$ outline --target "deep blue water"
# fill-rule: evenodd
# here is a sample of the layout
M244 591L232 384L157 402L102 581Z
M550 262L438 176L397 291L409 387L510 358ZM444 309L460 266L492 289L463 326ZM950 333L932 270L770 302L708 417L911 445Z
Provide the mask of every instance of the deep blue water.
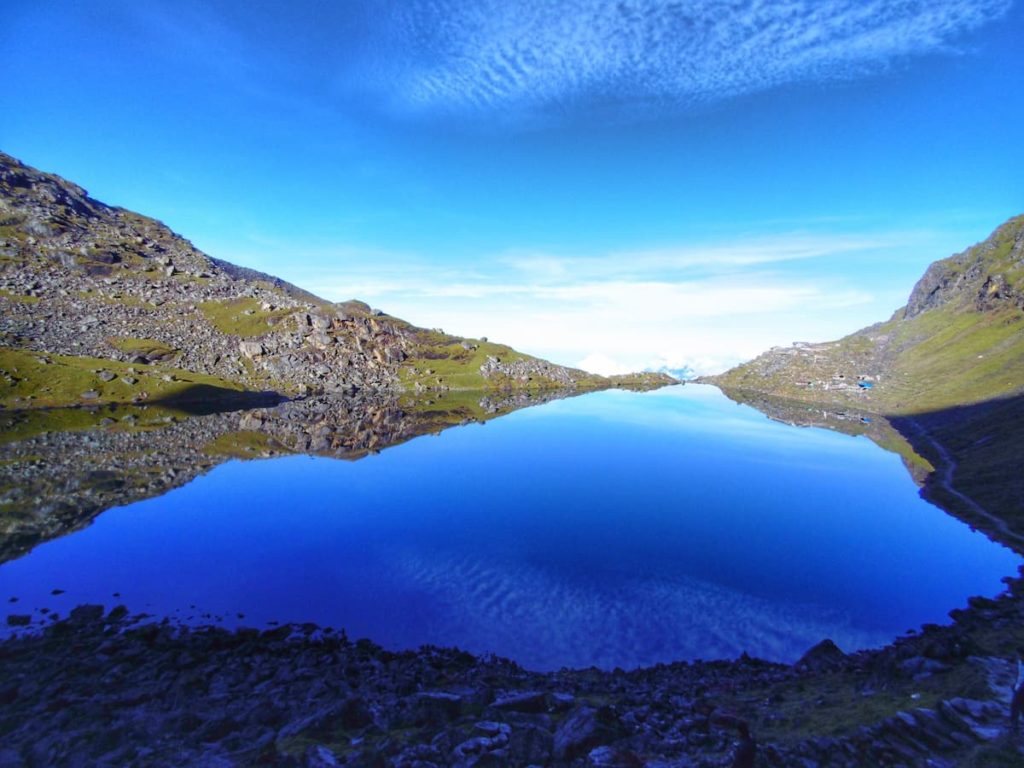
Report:
M396 649L431 643L508 656L533 669L573 666L629 667L679 659L733 658L742 653L789 662L826 636L848 650L884 644L924 622L941 622L971 594L997 595L1001 577L1015 573L1020 558L922 500L899 458L863 438L779 424L707 387L687 385L641 394L611 391L556 402L411 441L356 462L306 457L228 463L166 495L106 512L86 529L39 546L28 555L0 567L0 601L17 594L19 611L46 606L62 611L79 602L103 602L199 622L205 613L229 624L263 625L269 621L315 621Z

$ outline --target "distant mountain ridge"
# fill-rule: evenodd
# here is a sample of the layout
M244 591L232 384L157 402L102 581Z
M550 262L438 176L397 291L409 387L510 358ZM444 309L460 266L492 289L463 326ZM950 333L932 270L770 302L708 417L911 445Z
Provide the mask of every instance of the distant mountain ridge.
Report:
M0 152L0 406L30 407L109 402L138 402L251 391L271 391L287 395L368 391L412 392L458 390L597 389L614 386L660 386L672 380L653 374L603 377L540 360L483 338L468 339L418 327L356 301L335 304L275 277L209 257L156 220L94 200L82 188L55 175L38 171Z
M915 413L1006 397L1024 392L1024 214L1009 219L985 240L960 253L932 263L910 293L907 304L886 321L861 330L837 341L775 348L720 375L701 379L725 387L754 391L811 402L855 403L861 408L888 413Z

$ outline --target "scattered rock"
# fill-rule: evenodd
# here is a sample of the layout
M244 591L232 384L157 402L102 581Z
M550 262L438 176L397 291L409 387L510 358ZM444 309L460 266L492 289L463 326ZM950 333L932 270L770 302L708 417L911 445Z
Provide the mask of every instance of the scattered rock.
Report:
M609 707L595 708L583 705L572 711L559 726L554 735L554 756L559 759L570 760L585 754L595 747L616 740L621 734L621 725L617 717Z
M807 651L795 665L798 670L804 670L814 672L818 672L840 668L846 660L846 656L831 639L825 639Z
M492 707L499 710L533 713L544 712L547 708L547 701L545 692L536 691L512 693L498 698L492 703Z

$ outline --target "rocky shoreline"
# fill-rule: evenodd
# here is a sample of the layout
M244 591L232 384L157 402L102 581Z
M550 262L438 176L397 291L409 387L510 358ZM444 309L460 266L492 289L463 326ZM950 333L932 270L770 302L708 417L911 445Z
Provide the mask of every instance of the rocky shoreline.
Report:
M507 660L430 647L399 653L310 624L260 629L181 626L98 606L78 606L62 621L54 615L8 614L9 636L0 647L0 766L109 765L176 766L471 766L475 765L638 766L938 766L968 765L973 759L1015 760L1023 755L1006 732L1010 653L1024 626L1024 582L1017 577L998 600L973 599L946 627L930 626L883 649L846 655L826 640L792 667L753 659L669 664L634 671L586 669L534 674ZM733 762L754 746L756 762ZM745 725L753 736L739 737Z

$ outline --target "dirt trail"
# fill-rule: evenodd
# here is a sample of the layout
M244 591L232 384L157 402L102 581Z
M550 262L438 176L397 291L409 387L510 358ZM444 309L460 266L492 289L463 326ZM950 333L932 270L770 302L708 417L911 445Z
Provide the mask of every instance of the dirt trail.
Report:
M1013 541L1013 548L1019 551L1024 551L1024 537L1016 533L999 517L989 512L971 498L954 487L953 477L958 465L956 461L946 448L926 428L913 418L904 417L904 421L910 425L933 448L939 459L934 476L945 491L960 501L974 514L986 520L997 531L1002 543L1007 544Z

